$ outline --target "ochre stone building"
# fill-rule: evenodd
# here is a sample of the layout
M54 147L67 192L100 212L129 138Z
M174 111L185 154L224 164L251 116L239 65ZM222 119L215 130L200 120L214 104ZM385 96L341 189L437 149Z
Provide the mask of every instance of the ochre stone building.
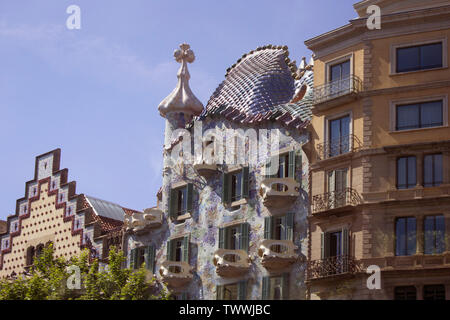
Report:
M380 0L365 0L353 5L359 16L344 26L304 42L315 54L313 114L309 128L311 140L306 148L310 163L310 207L309 226L310 234L308 278L309 297L313 299L450 299L450 136L448 102L450 80L448 40L450 35L450 1ZM381 269L381 290L369 290L366 284L368 276L365 271L372 264ZM367 9L371 4L381 7L381 29L370 30L367 26Z

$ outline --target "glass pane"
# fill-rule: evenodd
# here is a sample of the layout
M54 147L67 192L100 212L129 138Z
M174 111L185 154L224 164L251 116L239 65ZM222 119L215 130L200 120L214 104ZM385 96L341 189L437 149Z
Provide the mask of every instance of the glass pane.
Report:
M408 218L407 221L407 255L412 255L416 253L416 219L414 218Z
M434 155L434 185L436 186L441 184L443 180L443 171L442 154L438 154Z
M350 75L350 60L347 60L341 64L342 72L342 79L348 78Z
M408 164L407 169L408 183L407 187L410 188L412 188L416 186L416 157L408 157Z
M403 218L401 218L396 220L396 255L399 256L406 255L406 245L405 247L406 239L406 220Z
M444 252L446 250L445 245L445 221L444 216L440 215L441 216L436 216L435 220L436 238L436 248L435 253L439 254Z
M435 101L433 102L423 103L421 106L421 127L427 127L442 126L443 124L443 114L442 101Z
M330 80L331 82L342 79L341 78L341 65L339 64L337 65L331 66L330 71Z
M432 155L428 155L424 157L424 186L427 187L432 186L433 184L433 157Z
M420 68L419 51L419 47L410 47L408 48L401 48L397 49L397 72L404 72L417 70Z
M425 45L421 46L420 59L421 69L426 69L442 67L442 43L435 43L437 44L433 44Z
M426 217L424 223L424 253L427 254L432 254L434 253L435 245L435 239L434 235L435 227L435 218L436 217L432 216L430 217Z
M407 179L406 170L407 158L403 157L404 158L399 158L397 161L397 185L398 189L403 189L407 188Z
M397 106L397 130L405 130L410 129L419 128L419 105L415 104L413 105L405 105Z

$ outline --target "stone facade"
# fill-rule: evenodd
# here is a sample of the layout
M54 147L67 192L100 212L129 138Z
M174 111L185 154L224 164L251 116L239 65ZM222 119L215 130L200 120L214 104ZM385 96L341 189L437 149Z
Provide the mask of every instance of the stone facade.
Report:
M450 34L450 9L448 1L432 1L422 2L410 0L394 1L366 1L355 4L359 17L346 26L304 42L315 53L315 98L310 129L311 138L309 145L305 147L310 164L311 180L311 213L309 217L310 243L308 278L308 294L310 299L398 299L407 297L420 299L443 298L450 299L450 244L447 239L450 232L450 213L448 209L450 190L448 107L449 81L447 40ZM423 128L400 130L396 127L398 106L426 102L437 101L441 103L442 123ZM433 68L402 72L397 68L398 48L408 48L433 43L442 45L442 61ZM381 30L369 30L366 26L366 9L371 3L381 7ZM441 220L444 225L436 238L443 242L435 252L426 252L424 243L429 235L438 234L437 226L424 225L435 219ZM427 157L438 154L442 158L432 185L425 182ZM381 273L381 289L368 290L366 269L372 265L379 266ZM399 162L406 157L412 157L414 164L405 168L414 181L406 187L400 184L402 170ZM332 68L346 67L341 63L349 63L349 78L331 79ZM407 253L398 248L403 248L401 224L408 219ZM337 134L339 139L332 138Z

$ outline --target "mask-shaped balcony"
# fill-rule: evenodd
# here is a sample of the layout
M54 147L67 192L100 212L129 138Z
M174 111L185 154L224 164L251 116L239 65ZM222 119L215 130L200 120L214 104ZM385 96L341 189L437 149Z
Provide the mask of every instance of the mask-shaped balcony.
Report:
M313 261L308 262L307 270L308 280L322 279L325 278L343 276L345 275L350 276L362 271L362 264L357 260L353 257L346 255L341 255Z
M267 207L279 207L288 205L293 203L297 198L299 196L300 184L293 179L294 178L266 178L261 182L261 186L260 193L263 199L263 204Z
M295 252L298 248L292 241L288 240L273 240L267 239L262 241L260 247L258 251L259 256L262 258L262 264L265 268L270 269L282 269L287 267L292 264L297 260L298 256Z
M250 259L247 252L243 250L218 249L215 253L213 262L216 267L216 271L219 276L224 277L236 277L241 275L249 270L251 264Z
M207 178L211 177L213 175L218 172L218 168L217 164L208 164L203 162L199 162L194 164L194 169L199 175L204 177Z
M358 98L358 94L363 90L363 83L360 78L354 75L350 75L350 76L324 84L324 85L314 87L314 108L320 111L326 110L333 107L350 102Z
M333 213L350 210L363 202L358 192L351 188L346 188L338 191L334 191L322 194L316 195L312 197L312 213L315 215L334 212Z
M143 213L141 212L135 212L130 216L125 216L124 223L126 230L138 233L145 231L152 228L157 228L161 226L162 222L163 212L157 208L148 208L150 209L145 209Z
M161 266L159 272L162 278L163 282L167 283L169 287L175 288L184 286L191 281L193 277L192 268L187 262L181 261L165 261Z

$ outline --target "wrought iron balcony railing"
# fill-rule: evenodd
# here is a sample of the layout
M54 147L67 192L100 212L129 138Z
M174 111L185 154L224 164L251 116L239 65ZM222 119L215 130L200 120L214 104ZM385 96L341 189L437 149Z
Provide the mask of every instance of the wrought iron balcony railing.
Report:
M326 193L318 195L313 196L312 201L312 214L316 213L334 209L343 207L348 206L355 206L361 203L362 200L358 192L351 188L346 188L339 191L333 191Z
M362 148L361 141L355 135L351 134L349 135L341 136L340 138L327 141L323 143L317 145L317 149L319 161L340 155L352 152L355 152Z
M357 260L350 256L346 255L341 255L318 260L315 260L308 262L307 270L308 280L317 279L346 274L354 274L362 271L362 264Z
M353 75L347 77L339 80L336 80L314 88L314 104L319 104L345 95L358 93L362 90L363 86L362 82L359 77Z

